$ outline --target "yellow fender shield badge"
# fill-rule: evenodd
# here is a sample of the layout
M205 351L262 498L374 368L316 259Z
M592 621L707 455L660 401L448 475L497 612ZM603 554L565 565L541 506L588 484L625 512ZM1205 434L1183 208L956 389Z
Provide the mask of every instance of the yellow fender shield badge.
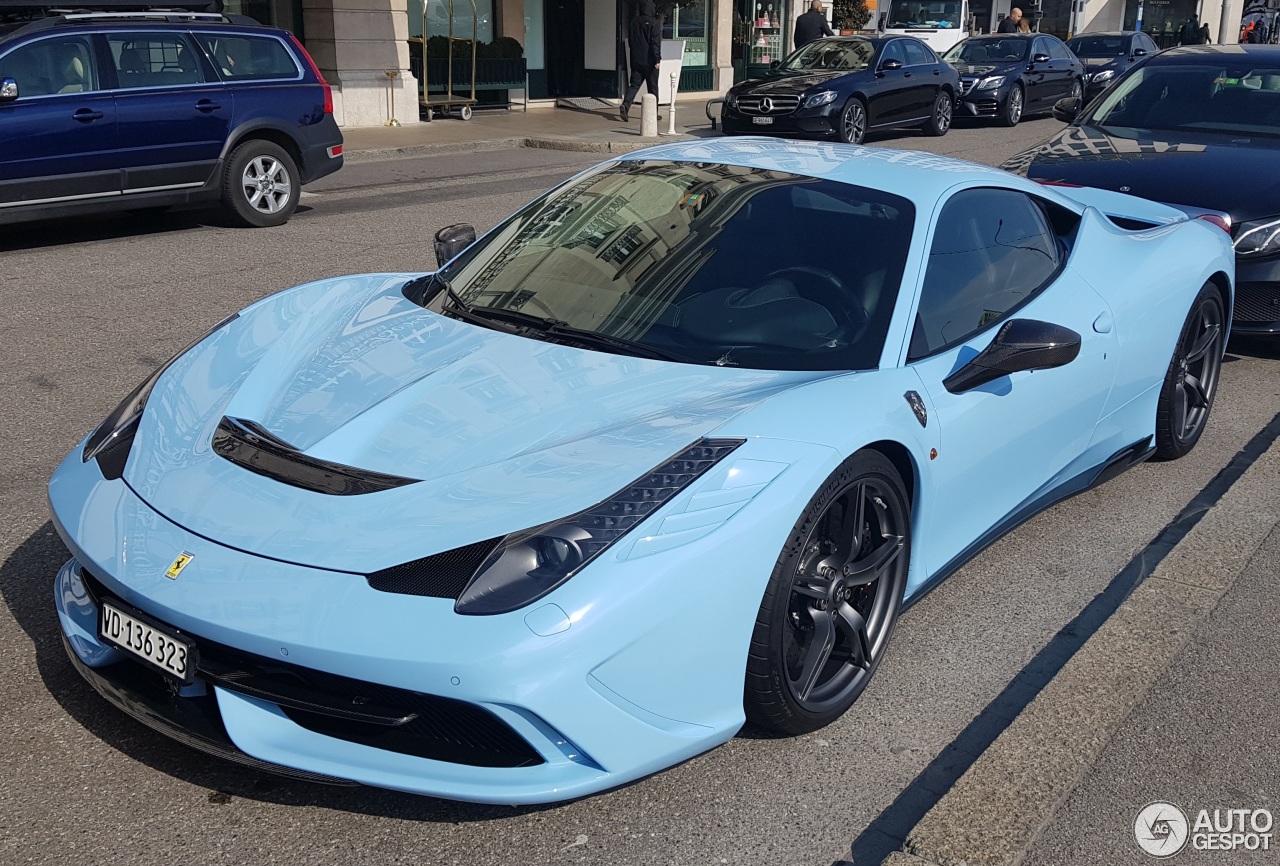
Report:
M165 573L166 578L177 579L181 573L185 568L194 558L193 554L184 551L176 557Z

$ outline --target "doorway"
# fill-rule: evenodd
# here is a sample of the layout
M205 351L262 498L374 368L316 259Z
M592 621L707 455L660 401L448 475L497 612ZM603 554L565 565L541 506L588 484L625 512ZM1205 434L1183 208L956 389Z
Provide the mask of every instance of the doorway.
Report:
M545 56L547 83L547 96L552 97L575 97L584 95L584 0L545 0L544 10Z

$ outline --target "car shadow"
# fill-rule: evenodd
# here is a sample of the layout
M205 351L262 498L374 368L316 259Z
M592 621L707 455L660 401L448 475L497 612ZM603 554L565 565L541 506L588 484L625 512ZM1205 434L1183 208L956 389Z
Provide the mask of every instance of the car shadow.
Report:
M1228 343L1228 351L1235 354L1271 360L1280 360L1280 334L1273 336L1254 336L1232 335Z
M243 227L231 225L217 210L183 209L175 208L146 210L121 214L101 214L45 220L0 226L0 252L20 251L149 235L160 235L205 228L231 229ZM300 203L291 218L303 217L314 209Z
M162 773L206 790L210 804L228 804L235 797L290 806L309 806L427 823L469 823L512 817L552 809L558 804L535 806L499 806L463 803L367 787L334 787L288 779L216 759L161 736L105 702L75 671L65 654L52 596L52 577L69 555L50 522L45 523L14 550L0 567L0 597L34 646L37 671L50 696L75 722L107 746Z

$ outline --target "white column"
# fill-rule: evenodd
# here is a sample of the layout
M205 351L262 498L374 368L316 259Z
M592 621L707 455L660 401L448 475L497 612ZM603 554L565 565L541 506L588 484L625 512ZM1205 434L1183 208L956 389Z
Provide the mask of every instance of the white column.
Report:
M418 119L418 81L409 73L408 30L406 0L303 0L304 29L308 50L334 89L335 117L341 126L382 126L390 116L389 87L395 87L395 112L402 124L416 123ZM399 75L388 83L387 69L399 70Z

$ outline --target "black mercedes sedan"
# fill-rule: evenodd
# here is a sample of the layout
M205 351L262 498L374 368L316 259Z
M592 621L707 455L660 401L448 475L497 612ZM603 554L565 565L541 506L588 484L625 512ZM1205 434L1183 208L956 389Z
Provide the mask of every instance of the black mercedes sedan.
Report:
M993 118L1005 126L1013 127L1025 116L1050 111L1057 101L1065 97L1083 95L1085 69L1080 60L1057 38L1048 33L982 35L965 39L946 52L944 59L958 70L961 82L960 99L957 106L958 116Z
M1190 46L1165 50L1134 65L1103 94L1082 109L1080 100L1065 100L1053 112L1071 124L1050 139L1011 158L1001 167L1039 181L1110 189L1189 208L1228 213L1237 258L1233 333L1280 334L1280 46L1242 44Z
M1146 33L1139 31L1123 31L1119 32L1101 32L1080 34L1067 41L1067 46L1085 65L1086 100L1091 99L1103 90L1140 58L1157 52L1159 48Z
M929 135L942 136L950 129L959 76L923 42L913 37L834 37L810 42L773 67L767 77L743 82L731 88L724 100L721 119L725 135L757 133L829 138L859 144L869 130L919 125Z

